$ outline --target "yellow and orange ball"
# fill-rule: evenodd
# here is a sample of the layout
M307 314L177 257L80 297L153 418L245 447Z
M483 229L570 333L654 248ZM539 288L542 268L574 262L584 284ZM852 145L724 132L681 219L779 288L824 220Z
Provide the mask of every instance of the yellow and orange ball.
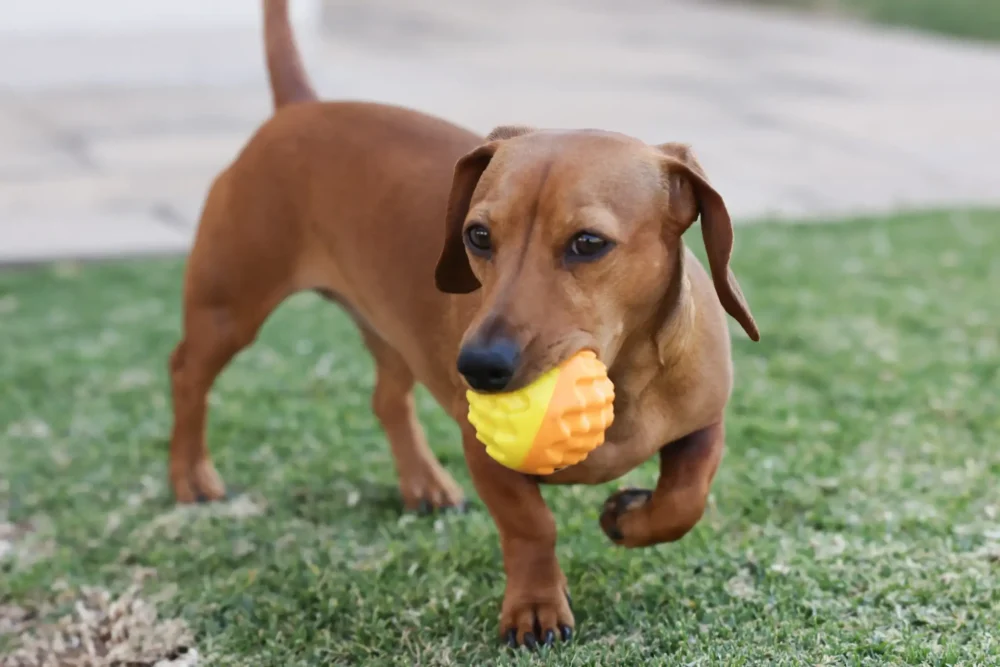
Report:
M505 466L528 474L545 475L580 462L604 442L605 431L613 422L614 387L607 375L607 369L592 351L586 350L578 353L559 366L548 371L528 386L512 392L489 394L468 391L469 419L490 456Z

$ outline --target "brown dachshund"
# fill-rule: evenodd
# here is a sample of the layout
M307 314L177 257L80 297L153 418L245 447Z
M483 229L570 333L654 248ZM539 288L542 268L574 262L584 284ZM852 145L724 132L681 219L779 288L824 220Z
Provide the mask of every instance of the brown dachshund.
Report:
M734 234L727 208L686 145L651 146L625 135L600 131L553 131L501 126L485 139L440 119L385 104L318 101L303 70L287 15L287 0L264 0L266 56L276 111L211 186L185 273L183 337L170 358L174 416L168 473L178 502L219 499L225 491L205 443L206 397L216 377L234 355L253 341L263 321L286 297L301 290L315 290L343 306L353 316L378 367L372 405L391 447L406 508L461 506L464 494L430 450L415 413L412 389L420 381L462 428L465 455L476 489L498 527L507 581L499 630L509 643L532 646L570 637L574 626L566 581L555 556L556 526L538 484L600 483L614 480L658 454L662 471L655 490L620 490L604 504L600 525L613 542L632 548L680 539L700 520L724 446L724 412L734 382L726 312L756 341L759 333L729 264ZM489 458L467 421L466 387L487 391L516 390L584 347L597 352L616 387L615 420L605 443L582 462L543 478L513 472ZM711 272L707 273L680 238L700 215Z

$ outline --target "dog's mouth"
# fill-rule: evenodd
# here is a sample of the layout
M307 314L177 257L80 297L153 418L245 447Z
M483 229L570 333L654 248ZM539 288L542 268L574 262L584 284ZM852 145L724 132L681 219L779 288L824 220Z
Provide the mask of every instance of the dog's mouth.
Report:
M590 352L603 362L601 358L601 352L594 343L584 345L562 344L545 354L542 361L524 364L518 369L508 385L501 393L512 393L530 386L546 374L563 365L571 359L581 353ZM525 355L531 360L530 345L525 347Z
M499 337L486 344L474 342L464 344L456 361L460 376L466 389L482 395L501 395L521 391L581 353L590 352L603 363L605 353L598 337L583 330L572 330L559 337L528 335L522 330L519 336ZM472 335L471 340L476 342L476 337Z

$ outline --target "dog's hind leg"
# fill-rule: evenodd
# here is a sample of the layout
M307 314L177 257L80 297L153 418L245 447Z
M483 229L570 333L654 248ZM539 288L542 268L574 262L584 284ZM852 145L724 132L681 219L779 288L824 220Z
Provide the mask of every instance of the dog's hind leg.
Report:
M372 399L373 410L380 422L390 446L399 479L399 486L404 505L408 509L424 511L464 506L464 495L462 490L440 463L429 447L416 413L413 392L415 382L413 374L401 355L387 343L366 327L361 327L364 339L376 362L376 383Z
M217 376L239 350L248 344L247 335L238 333L238 327L231 322L232 316L224 310L205 309L192 310L186 317L185 334L170 356L169 368L171 377L174 420L170 443L169 466L169 477L176 501L186 503L202 500L217 500L225 495L224 485L211 460L206 443L207 396Z
M265 318L277 303L269 308L240 309L237 304L207 304L187 301L185 305L184 335L170 356L169 366L172 389L174 421L170 444L169 476L176 500L183 503L199 500L218 500L225 495L224 485L211 460L206 442L207 396L217 377L237 353L252 342Z
M260 327L268 316L294 289L290 274L292 254L283 249L273 250L274 243L250 242L240 224L253 229L262 227L251 219L253 207L228 200L224 184L213 189L207 202L200 229L186 268L183 304L183 335L170 357L169 364L174 416L169 455L169 478L176 500L185 503L200 500L217 500L225 495L225 487L212 462L206 442L207 396L218 375L238 352L253 342Z

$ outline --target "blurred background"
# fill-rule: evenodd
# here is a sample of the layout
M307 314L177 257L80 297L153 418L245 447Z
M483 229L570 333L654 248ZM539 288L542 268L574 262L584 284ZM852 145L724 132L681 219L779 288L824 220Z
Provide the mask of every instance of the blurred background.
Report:
M737 332L732 341L737 383L726 424L729 446L697 533L660 550L610 550L597 518L612 486L652 487L658 470L654 460L610 485L553 489L545 495L559 521L560 559L572 586L581 632L545 664L1000 665L996 612L1000 598L1000 412L1000 315L995 294L1000 271L1000 0L290 0L306 67L323 97L381 100L415 107L485 133L498 124L604 128L655 142L689 142L740 224L733 264L764 333L759 345ZM117 652L116 665L191 667L199 651L208 665L525 665L513 655L499 658L493 641L504 582L495 527L486 510L421 517L401 511L394 461L370 406L373 365L350 318L308 293L289 300L220 378L210 397L210 448L232 494L227 502L174 507L165 469L173 415L166 362L180 335L182 266L208 185L272 111L264 68L259 0L0 0L0 667L66 664L81 645ZM472 491L456 426L422 389L416 403L432 446L460 485ZM830 225L750 224L760 220L819 221L872 218ZM140 605L126 586L152 577ZM79 258L137 258L84 264Z
M652 141L691 142L739 221L779 217L814 219L901 208L995 202L999 197L994 158L1000 151L1000 50L989 41L1000 36L1000 4L992 0L701 0L596 0L553 2L506 0L411 2L400 0L292 0L293 14L308 69L324 97L368 98L414 106L483 132L500 123L616 129ZM260 35L259 2L245 0L3 0L0 4L0 261L184 251L208 184L269 112Z

